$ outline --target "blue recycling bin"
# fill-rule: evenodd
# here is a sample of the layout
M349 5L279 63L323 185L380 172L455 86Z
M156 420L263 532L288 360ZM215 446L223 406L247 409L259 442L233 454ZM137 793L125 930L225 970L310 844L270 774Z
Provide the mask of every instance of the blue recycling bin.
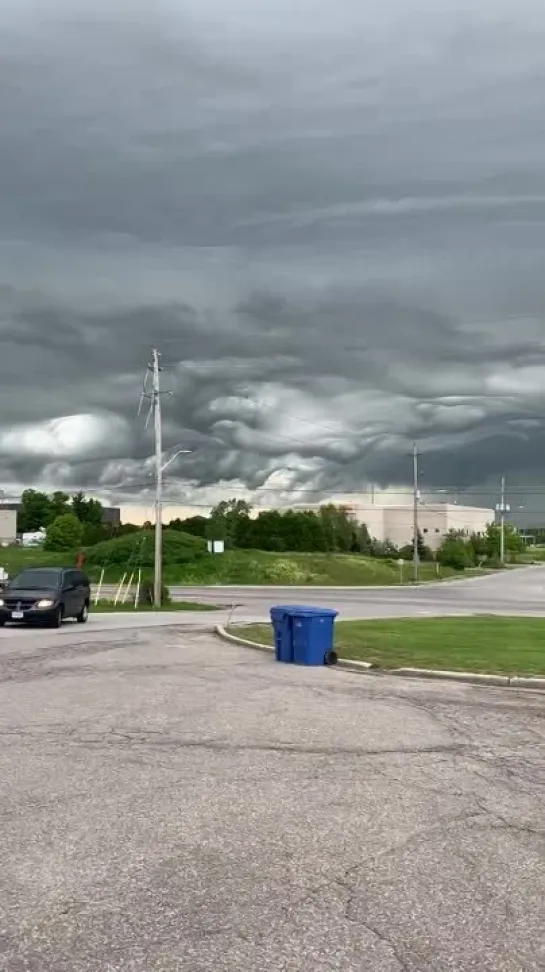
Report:
M293 663L292 625L292 621L289 607L281 606L271 607L270 614L274 635L275 655L276 661L286 663Z
M338 659L334 650L334 623L339 612L326 608L294 605L274 606L270 613L274 632L275 656L277 661L305 665L319 666L335 664Z
M317 607L304 607L295 609L292 615L292 633L293 659L295 664L314 666L319 666L335 664L337 660L337 656L334 650L334 625L338 612L332 609Z

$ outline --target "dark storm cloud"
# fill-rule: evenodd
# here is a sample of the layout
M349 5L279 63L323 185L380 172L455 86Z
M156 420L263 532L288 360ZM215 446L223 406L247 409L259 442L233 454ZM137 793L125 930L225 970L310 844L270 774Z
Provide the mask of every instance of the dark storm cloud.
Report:
M6 484L54 481L70 487L108 485L120 495L134 495L147 487L150 435L135 415L145 362L153 343L163 351L165 385L175 393L164 406L166 446L192 449L168 469L171 494L198 497L200 487L260 487L280 470L294 489L353 491L367 482L403 485L410 476L410 443L418 438L428 484L474 489L505 473L535 482L542 468L545 359L545 282L543 272L545 187L541 92L545 75L545 12L533 1L518 3L515 17L508 0L482 0L478 6L438 0L412 5L345 0L334 8L325 0L309 4L220 2L128 4L115 16L102 5L23 0L3 6L0 16L0 338L0 448Z

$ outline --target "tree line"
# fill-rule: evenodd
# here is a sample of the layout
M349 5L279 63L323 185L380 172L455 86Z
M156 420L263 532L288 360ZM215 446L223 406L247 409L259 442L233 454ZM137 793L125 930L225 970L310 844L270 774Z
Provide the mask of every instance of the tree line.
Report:
M17 513L17 528L20 533L34 533L43 529L46 533L46 548L52 550L74 549L83 545L89 546L111 537L113 532L112 526L103 523L103 505L95 498L87 498L83 492L79 492L72 496L62 491L56 491L51 494L33 489L26 489L22 494Z
M411 560L413 556L413 542L397 548L390 540L380 541L371 536L365 524L358 523L351 511L344 507L327 504L315 510L266 510L252 518L252 507L244 500L230 499L217 504L209 517L198 516L170 521L170 527L206 539L224 540L227 549L257 549L278 552L308 552L359 553L381 558ZM423 561L433 561L460 570L486 562L494 564L499 562L501 544L499 527L491 523L482 537L476 534L468 536L459 531L451 531L444 537L438 551L431 551L420 532L417 538L418 557ZM514 560L524 548L524 542L513 525L505 524L505 552L508 560Z
M224 540L227 549L257 549L275 552L339 552L372 553L373 542L365 525L358 523L348 509L330 504L322 506L317 510L264 510L253 518L251 506L245 500L231 499L219 503L212 511L209 517L199 516L171 521L170 527L207 539Z
M219 503L208 516L198 516L171 520L167 527L206 540L223 540L227 549L256 549L273 552L345 553L362 554L379 558L411 560L413 556L413 542L399 548L389 541L379 541L371 536L366 525L358 522L351 511L345 507L326 504L315 510L265 510L252 517L252 507L245 500L229 499ZM44 528L46 532L45 548L51 550L72 550L84 546L88 547L114 536L134 533L142 529L132 524L117 525L103 523L103 508L100 502L79 492L71 497L60 490L51 494L30 489L23 492L18 513L18 528L20 532L34 532ZM439 563L460 570L482 563L498 563L500 554L500 528L491 523L484 536L467 536L461 532L452 531L444 537L438 550L434 552L426 545L422 533L417 536L418 555L421 561L435 560ZM505 548L507 559L514 560L524 547L523 540L513 526L506 524L505 529ZM147 523L144 528L152 529L152 523Z

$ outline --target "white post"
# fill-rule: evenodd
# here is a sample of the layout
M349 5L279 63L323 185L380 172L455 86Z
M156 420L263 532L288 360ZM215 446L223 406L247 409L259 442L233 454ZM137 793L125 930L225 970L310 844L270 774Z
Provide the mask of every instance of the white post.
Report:
M125 572L122 577L117 588L114 600L114 606L117 605L119 598L121 594L127 573Z
M137 610L139 604L139 600L141 584L141 575L142 573L141 568L139 568L137 577L137 581L135 595L134 606Z
M100 599L100 595L102 590L103 582L104 580L105 568L102 567L99 580L95 596L94 603L96 607Z
M122 603L125 603L132 585L134 576L134 572L131 572L129 579L127 582L124 592L123 591Z

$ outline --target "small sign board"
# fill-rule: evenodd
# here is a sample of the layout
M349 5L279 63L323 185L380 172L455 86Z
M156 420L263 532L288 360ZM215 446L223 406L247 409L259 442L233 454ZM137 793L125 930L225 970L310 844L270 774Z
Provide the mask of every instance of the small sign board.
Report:
M207 545L209 553L218 554L224 553L225 549L225 544L223 540L209 540Z

